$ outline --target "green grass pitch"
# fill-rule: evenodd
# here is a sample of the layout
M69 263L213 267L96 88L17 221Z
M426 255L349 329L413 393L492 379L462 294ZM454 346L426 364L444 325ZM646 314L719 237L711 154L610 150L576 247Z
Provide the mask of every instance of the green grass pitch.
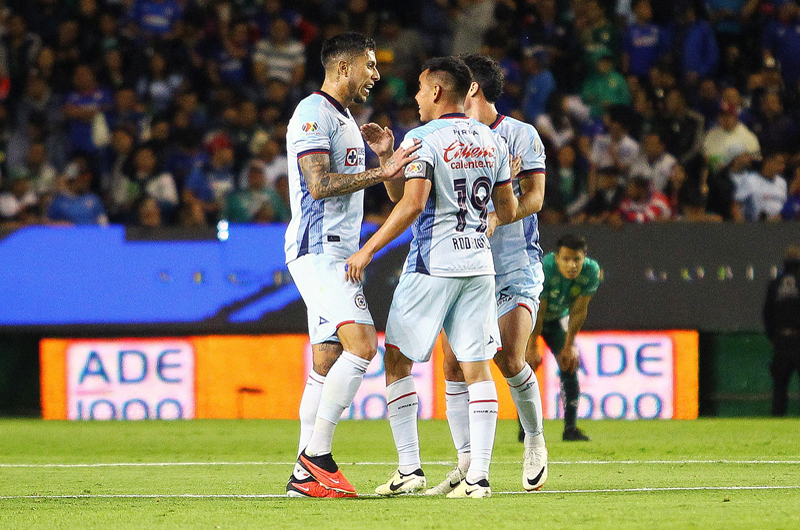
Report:
M48 422L33 420L0 420L0 529L158 529L165 528L232 529L442 529L446 528L511 529L793 529L800 528L800 426L796 418L677 421L584 421L581 426L593 437L590 443L561 442L561 422L545 422L551 464L549 480L541 492L524 494L521 487L521 444L516 442L516 422L499 422L491 471L492 499L456 500L418 496L383 499L371 495L376 485L389 479L396 457L387 421L342 421L334 443L334 456L363 497L356 499L289 499L281 496L294 459L298 422L285 421L81 422ZM438 483L453 466L454 456L446 422L423 420L420 424L423 466L430 484Z

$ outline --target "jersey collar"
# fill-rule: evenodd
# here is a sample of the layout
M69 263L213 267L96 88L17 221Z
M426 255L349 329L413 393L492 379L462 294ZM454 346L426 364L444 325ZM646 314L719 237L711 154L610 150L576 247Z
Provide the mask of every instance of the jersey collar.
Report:
M491 129L495 129L505 118L507 116L498 113L497 117L495 119L489 126Z
M314 93L322 96L330 102L339 112L345 116L347 116L346 109L334 98L332 96L321 90L319 90L314 92Z
M466 114L462 113L448 113L439 117L439 119L450 119L467 118Z

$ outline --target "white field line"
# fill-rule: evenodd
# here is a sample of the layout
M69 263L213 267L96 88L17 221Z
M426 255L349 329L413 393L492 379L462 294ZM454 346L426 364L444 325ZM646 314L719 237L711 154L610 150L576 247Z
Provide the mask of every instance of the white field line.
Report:
M193 466L292 466L296 462L273 462L122 462L100 463L0 463L0 468L91 468L114 467L170 467ZM717 459L707 460L692 459L688 460L591 460L569 461L550 461L550 465L676 465L699 464L748 465L795 465L800 464L800 460L737 460ZM356 466L395 466L397 462L349 462L339 461L339 465ZM455 463L451 461L424 461L422 465L439 465L450 466ZM493 461L491 465L519 465L522 461Z
M32 495L0 496L0 500L50 500L73 499L288 499L287 495L273 494L78 494L76 495ZM516 491L492 492L492 495L515 495L572 494L613 493L635 493L697 491L786 490L795 490L800 489L800 485L788 485L786 486L713 486L652 488L646 487L639 488L560 490L543 490L533 493L529 493ZM361 498L380 498L380 496L373 494L362 494Z

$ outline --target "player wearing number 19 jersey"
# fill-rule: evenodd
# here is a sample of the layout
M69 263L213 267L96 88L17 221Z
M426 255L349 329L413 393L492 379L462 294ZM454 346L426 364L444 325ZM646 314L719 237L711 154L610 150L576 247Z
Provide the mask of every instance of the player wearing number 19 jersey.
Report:
M497 216L508 222L516 213L517 201L511 189L508 150L504 142L486 126L463 114L464 99L471 83L471 72L461 59L449 57L429 61L421 75L416 99L420 106L420 118L428 123L408 133L405 140L422 139L417 160L406 166L403 196L383 226L348 263L356 280L376 251L414 222L411 249L392 301L387 324L385 357L388 413L399 458L398 470L389 482L376 488L376 494L387 495L417 491L427 486L421 467L416 421L418 402L411 373L413 362L427 362L441 328L446 331L465 376L469 395L469 426L472 443L472 459L464 480L450 493L451 497L483 497L491 495L488 476L497 416L497 392L491 377L489 362L501 345L494 301L494 269L487 236L489 199L494 202Z

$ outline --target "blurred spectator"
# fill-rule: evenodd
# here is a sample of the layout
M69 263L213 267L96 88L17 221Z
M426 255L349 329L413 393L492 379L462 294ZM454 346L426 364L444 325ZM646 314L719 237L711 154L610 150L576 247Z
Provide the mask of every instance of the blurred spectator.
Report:
M734 207L735 211L734 216L736 220L756 221L767 220L780 220L781 212L787 199L787 183L783 176L786 167L784 154L773 154L766 157L762 162L760 172L751 170L746 172L737 182L734 197L735 203Z
M619 206L619 213L623 221L634 223L642 223L671 220L672 214L667 197L659 191L652 190L650 181L644 177L634 176L628 182L625 195Z
M135 131L125 127L116 127L111 134L111 141L108 147L103 151L103 160L100 169L100 188L107 196L113 187L113 183L122 178L122 171L130 161L130 158L134 150L136 139Z
M635 16L635 22L628 27L622 38L622 73L629 73L641 78L647 76L652 68L666 55L671 44L671 37L665 29L652 23L652 6L650 0L633 0L632 9Z
M583 8L579 10L576 4L576 29L583 47L586 70L591 73L596 69L600 57L609 56L613 62L619 57L620 49L620 34L618 26L608 18L600 0L589 0L582 3Z
M729 164L736 155L743 152L749 153L753 158L760 159L760 145L757 138L739 119L739 107L724 101L719 107L718 124L709 130L704 141L704 154L712 173L717 172Z
M234 151L230 141L224 134L216 134L207 142L207 147L210 157L204 165L194 167L186 180L183 192L183 202L190 204L199 204L210 222L215 222L229 195L236 186L236 181L233 171ZM191 213L196 216L196 211Z
M25 168L20 168L10 172L6 191L0 194L0 222L6 223L25 224L29 224L38 221L38 206L39 202L36 194L32 188L28 172Z
M544 113L549 98L556 88L555 80L548 66L547 51L541 48L525 49L523 53L522 69L526 77L522 99L522 110L526 121L533 124L539 116Z
M287 22L280 17L271 22L269 37L256 43L255 53L253 58L254 62L264 62L267 66L267 78L275 78L292 85L299 85L303 80L305 69L305 56L303 44L291 37L290 28Z
M618 222L620 218L616 215L620 204L625 194L625 185L621 183L619 171L611 166L597 170L597 182L595 190L584 207L571 218L571 222L578 223L587 222L593 224Z
M700 2L690 2L683 8L677 38L678 50L682 76L688 87L696 87L700 80L712 76L715 72L719 64L720 56L719 49L713 29L707 19L704 5Z
M590 155L589 194L593 193L595 189L595 173L600 168L614 168L623 179L627 179L630 168L638 155L639 145L628 133L630 117L630 109L626 107L615 106L609 108L604 117L607 133L596 136L592 143Z
M663 139L667 151L675 156L681 164L703 154L703 142L705 133L703 116L687 107L685 98L679 88L673 88L667 92L664 102L664 109L657 122L657 128Z
M114 94L114 101L113 105L105 114L106 123L108 128L113 130L118 127L126 127L136 131L141 134L143 123L145 116L136 98L136 92L132 86L122 86Z
M591 116L597 118L602 115L606 108L612 105L629 105L631 101L631 95L624 77L618 72L614 70L612 56L606 52L597 59L597 71L586 79L581 90L581 97L585 103L591 107Z
M768 24L764 31L763 40L763 51L765 56L773 58L780 67L786 86L793 90L797 89L800 78L800 16L800 8L794 1L785 1L777 8L777 17Z
M456 0L451 12L453 32L451 53L459 55L466 54L479 53L483 36L495 22L494 15L494 2L490 0Z
M588 199L587 193L588 181L588 162L580 156L574 145L569 143L556 150L556 169L548 168L544 204L540 217L544 223L562 222L574 215L583 207Z
M525 11L527 7L530 11L523 14L519 39L521 49L543 46L550 60L549 64L557 85L561 91L570 92L576 92L579 88L578 81L581 69L580 44L572 24L559 19L558 14L558 8L556 0L538 0L534 2L520 2L524 5L519 9Z
M28 177L30 181L32 190L36 193L39 203L39 212L44 212L52 199L61 186L58 181L56 168L48 161L48 153L45 144L41 142L31 142L24 165L16 169L18 170L27 171ZM11 170L13 175L14 169Z
M98 127L106 126L103 114L111 106L111 97L108 91L98 86L93 72L89 65L83 64L76 67L73 79L74 91L68 95L63 110L64 116L67 120L70 147L72 153L79 152L84 153L93 158L97 156L101 146L96 144L94 136L96 135ZM99 125L101 120L103 124Z
M150 56L147 74L139 78L137 82L137 95L140 100L146 103L150 111L154 113L165 111L171 106L176 93L181 85L183 78L179 73L170 71L166 58L162 53L155 52Z
M236 19L230 25L221 23L222 44L217 51L214 57L220 78L223 83L234 86L238 86L244 83L248 76L249 66L249 60L251 53L247 21L243 19Z
M788 193L787 199L781 212L782 219L787 220L800 220L800 167L796 167L793 172L793 176L788 186L787 195Z
M415 28L404 28L401 24L398 16L390 12L383 12L380 17L379 34L375 37L376 43L376 55L381 52L385 53L384 60L378 59L379 67L386 63L391 63L393 74L404 81L415 81L419 73L421 65L427 55L421 36ZM403 93L398 96L403 99L407 94ZM386 77L383 71L381 71L382 78Z
M258 162L264 173L266 185L270 188L274 188L276 180L279 176L288 174L288 163L286 155L282 153L280 144L273 138L265 134L262 134L255 137L251 142L249 148L254 158L250 162ZM246 167L244 173L240 176L239 187L244 188L248 182L247 172L250 168Z
M87 160L81 156L69 163L64 173L65 189L59 192L50 204L47 211L47 219L56 223L64 223L80 225L90 224L107 225L108 219L105 209L99 197L91 191L92 180L93 176Z
M720 43L720 47L724 49L729 42L741 41L744 26L743 25L742 11L748 0L704 0L709 11L709 16Z
M175 28L181 17L182 13L181 3L177 0L133 0L129 16L139 27L144 38L150 40L166 40L173 37Z
M159 162L152 146L146 144L137 148L128 167L124 168L112 185L110 205L110 212L114 221L132 222L136 213L136 203L144 196L150 197L157 201L162 218L169 219L174 216L179 200L177 186L171 174L160 170Z
M706 195L699 189L690 189L681 202L679 211L676 220L687 222L700 222L704 223L711 222L723 222L722 215L711 213L706 210Z
M0 72L6 79L5 86L0 85L0 95L4 94L12 100L24 92L29 72L39 54L42 44L40 37L34 33L28 31L25 19L19 14L11 14L5 22L6 30L0 39Z
M678 163L674 156L667 152L664 142L657 131L651 131L644 134L639 155L630 167L630 175L643 177L647 179L651 184L652 189L663 192L667 184L671 177L673 170Z
M794 120L786 114L779 94L769 90L762 95L758 111L752 117L750 128L755 134L758 139L763 156L777 152L790 153L798 151L798 128Z
M229 195L227 200L225 217L231 222L244 223L253 222L260 223L287 222L291 217L290 211L286 209L277 193L267 187L265 175L265 169L263 163L259 161L252 161L246 170L247 178L247 184L245 188Z

